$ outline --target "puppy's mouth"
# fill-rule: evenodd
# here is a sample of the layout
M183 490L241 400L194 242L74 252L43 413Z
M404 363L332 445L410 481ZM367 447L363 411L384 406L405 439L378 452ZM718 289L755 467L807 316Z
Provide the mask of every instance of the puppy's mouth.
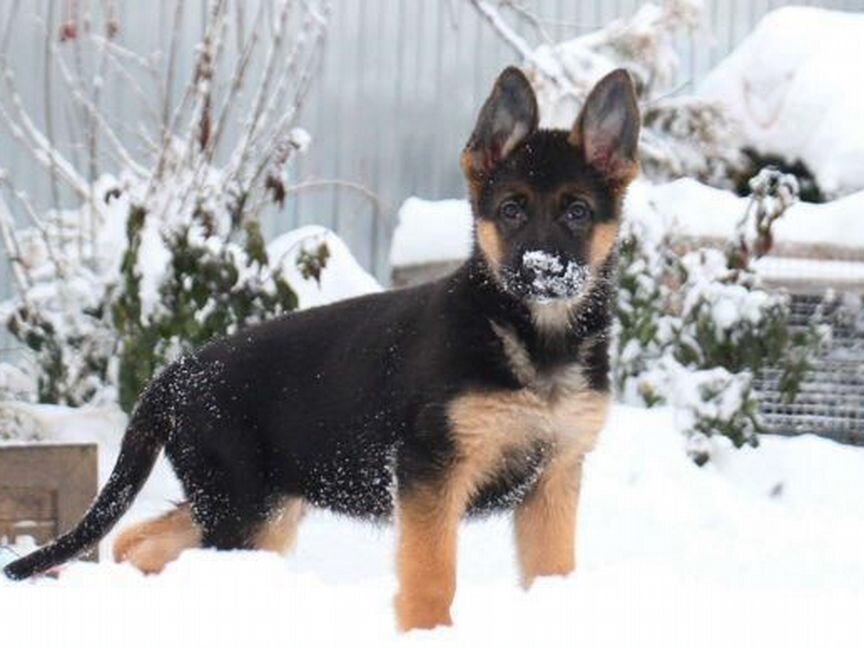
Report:
M563 259L557 254L539 250L531 250L523 253L518 268L506 266L502 269L502 276L506 289L519 298L540 303L546 303L564 299L573 299L583 294L591 281L591 269L589 265L572 260Z

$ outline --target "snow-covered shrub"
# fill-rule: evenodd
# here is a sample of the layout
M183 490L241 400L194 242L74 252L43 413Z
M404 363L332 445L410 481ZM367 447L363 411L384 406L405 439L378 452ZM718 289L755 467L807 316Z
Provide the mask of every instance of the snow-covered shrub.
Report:
M762 154L751 147L743 147L742 152L746 160L745 166L740 171L735 183L734 191L741 196L748 196L750 192L750 181L762 168L771 167L779 170L786 174L794 175L799 185L799 199L804 202L815 203L825 203L826 198L811 169L799 159L791 161L778 154Z
M782 369L779 388L786 401L794 401L809 365L808 361L820 345L826 332L815 324L802 332L790 327L789 295L763 289L751 262L771 250L773 224L795 200L797 188L794 177L766 169L753 179L750 205L739 226L737 239L725 249L688 249L669 232L652 229L647 221L625 222L621 250L620 283L617 307L613 369L616 388L625 401L647 405L670 404L683 414L682 426L689 438L688 451L699 464L710 457L708 438L718 434L728 437L737 447L757 444L761 424L758 411L758 397L753 388L754 378L768 366Z
M17 227L6 204L0 199L0 228L9 258L15 290L14 296L0 305L0 317L7 331L31 352L17 365L6 363L0 365L3 374L17 376L16 382L3 381L0 390L3 398L78 405L89 402L102 402L113 397L112 391L107 389L109 366L116 343L106 317L105 293L112 274L116 279L118 267L109 272L111 239L107 228L98 227L90 237L91 222L101 225L96 219L91 205L83 205L80 210L54 210L42 215L31 212L31 225ZM10 193L26 205L26 196L10 189ZM94 184L94 192L104 189L102 181ZM80 236L82 227L87 227L87 237Z
M640 160L643 173L653 180L661 181L687 176L724 188L731 187L745 161L739 149L741 140L723 105L719 101L687 95L674 96L680 63L675 41L683 34L698 29L703 6L699 0L667 0L661 5L646 2L629 18L616 20L601 29L563 42L532 47L507 21L503 10L511 7L509 2L499 2L500 8L490 0L471 0L475 7L522 58L538 98L543 126L568 128L596 81L614 68L623 67L633 76L644 121L640 142ZM524 11L516 15L524 19Z
M148 305L142 290L140 273L137 269L141 251L141 235L147 214L133 209L129 217L127 246L121 266L121 280L110 288L107 298L110 306L112 330L119 344L117 375L118 399L124 410L130 410L143 388L160 368L180 355L212 339L269 317L293 310L298 306L297 296L278 265L271 265L257 220L249 220L241 226L242 218L230 218L220 225L217 215L200 206L192 212L190 220L161 233L169 258L168 265L158 284L158 296ZM321 266L326 260L326 246L315 258Z
M10 132L44 169L53 185L61 186L77 198L77 208L40 210L1 172L0 179L25 225L0 201L0 234L12 268L16 293L1 309L7 330L32 352L18 370L31 379L32 393L2 394L46 402L76 405L118 401L128 411L146 382L161 367L181 353L217 336L297 307L299 300L288 280L284 258L270 259L259 227L264 209L279 207L295 191L290 172L294 158L309 145L309 134L296 126L296 118L319 63L326 28L327 6L324 2L273 0L262 4L253 21L233 24L249 26L233 59L226 54L229 25L244 8L213 2L184 92L173 99L160 91L183 71L173 69L177 57L171 56L166 70L157 57L129 51L120 42L116 25L102 33L84 15L71 17L81 23L50 45L51 65L57 67L68 87L69 114L83 114L81 128L89 145L89 176L85 178L51 136L51 128L41 131L27 114L7 58L0 56L0 71L5 83L0 99L0 111ZM154 82L154 96L166 96L159 122L144 130L140 154L125 144L98 101L107 79L99 76L99 61L110 61L124 73L106 78L125 84L132 78ZM319 279L329 253L327 244L295 251L301 276ZM71 57L90 50L84 61L96 61L96 70L72 73ZM116 163L109 173L98 170L106 158ZM263 63L254 74L248 61L259 56ZM95 140L111 151L109 156L97 154ZM144 68L143 76L121 66L126 64ZM174 33L180 28L182 5L175 16Z

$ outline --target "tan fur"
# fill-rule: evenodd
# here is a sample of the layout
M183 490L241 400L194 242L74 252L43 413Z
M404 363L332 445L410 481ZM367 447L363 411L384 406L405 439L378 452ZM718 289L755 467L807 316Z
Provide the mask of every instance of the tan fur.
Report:
M522 587L528 588L538 576L563 575L571 573L575 569L576 529L578 504L581 481L582 455L573 454L557 458L549 464L527 498L517 508L514 515L515 535Z
M133 525L123 531L114 542L113 553L115 562L128 562L146 574L160 573L169 562L175 561L185 549L197 547L201 545L201 533L191 514L189 506L184 504L161 516ZM297 530L304 513L304 502L298 498L287 498L282 506L278 507L255 535L252 545L257 549L284 554L290 551L296 542Z
M536 440L551 441L561 450L577 448L580 455L590 451L604 422L608 408L608 395L586 389L585 380L577 365L559 371L556 375L545 377L535 385L514 391L468 393L454 400L449 409L450 417L463 462L471 466L472 470L462 469L461 474L471 475L470 481L477 487L482 486L485 473L496 466L497 462L506 451L518 449Z
M188 505L183 505L157 518L136 524L123 531L115 541L113 549L115 562L129 562L145 574L160 573L168 563L176 559L185 549L200 546L201 538L200 530L193 519Z
M540 377L532 386L513 392L473 394L460 397L451 406L450 415L462 460L450 481L450 487L471 495L492 478L503 456L539 440L548 442L553 453L531 492L515 513L516 536L523 586L529 586L536 576L569 573L575 564L575 530L581 460L592 449L605 422L609 404L609 395L588 390L579 365L573 365L553 375Z
M503 326L490 320L490 325L502 344L503 350L513 373L522 384L533 384L537 378L536 370L528 352L512 328Z
M481 185L485 176L475 165L475 158L473 153L467 146L463 151L460 157L460 165L464 175L468 183L469 193L472 199L475 203L479 195Z
M270 517L256 534L253 543L257 549L283 554L287 554L296 544L298 526L304 515L305 509L303 500L296 498L286 498L282 505L274 510Z
M493 222L481 219L476 221L476 232L478 245L488 264L493 273L497 273L503 261L503 248L501 239L496 226Z
M594 226L591 238L589 254L590 264L595 270L603 265L606 260L613 249L617 239L619 228L619 222L616 220L611 222L598 223Z
M434 492L429 488L400 499L397 509L397 521L399 528L399 541L397 553L397 571L400 591L396 594L395 605L398 629L402 632L413 629L426 629L441 625L451 625L450 607L455 594L456 576L457 527L465 506L454 490L447 489L444 493Z
M516 391L468 394L454 400L448 409L457 445L457 459L440 489L426 489L403 497L398 503L399 544L397 554L399 589L395 602L398 626L401 631L451 624L449 609L455 593L456 554L458 525L472 498L495 474L504 456L510 452L525 449L535 440L548 441L556 450L550 466L556 465L559 457L579 457L592 448L606 415L608 396L585 389L585 380L577 366L539 380L531 387ZM557 483L557 478L549 477L551 488ZM543 484L548 479L542 475L539 483Z

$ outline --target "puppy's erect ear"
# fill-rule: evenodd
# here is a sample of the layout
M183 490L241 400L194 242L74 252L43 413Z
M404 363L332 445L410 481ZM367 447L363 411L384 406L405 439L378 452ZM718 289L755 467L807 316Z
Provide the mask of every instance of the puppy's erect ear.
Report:
M634 86L628 72L619 68L602 78L590 92L569 136L570 143L581 148L587 162L611 182L628 182L638 173L638 146L640 119Z
M490 95L481 109L476 126L462 155L462 167L469 180L490 172L495 165L506 157L527 136L536 130L538 125L538 110L536 98L528 80L519 69L511 66L505 69L498 78Z

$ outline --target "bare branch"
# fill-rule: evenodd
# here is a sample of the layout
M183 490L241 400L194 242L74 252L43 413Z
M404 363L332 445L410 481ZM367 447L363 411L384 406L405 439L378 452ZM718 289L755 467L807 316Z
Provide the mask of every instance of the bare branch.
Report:
M501 0L501 6L507 7L530 24L545 43L550 44L555 41L544 26L545 21L527 6L522 2L515 0Z
M124 167L142 177L149 177L149 171L134 160L120 140L94 101L98 101L99 93L94 91L94 100L89 99L84 93L61 56L54 50L57 62L67 87L75 100L86 112L89 117L100 127L113 147ZM91 134L88 138L88 146L92 159L96 156L96 149L95 135ZM96 83L97 88L102 84Z
M205 155L207 162L211 162L214 155L223 136L232 107L237 103L237 96L243 84L251 57L259 40L259 31L264 13L263 8L265 3L261 2L253 24L253 29L247 42L243 48L235 66L229 85L229 89L218 112L218 120L211 137ZM238 30L243 27L237 26Z
M22 257L20 246L15 232L14 219L4 200L0 196L0 236L2 236L4 247L10 267L12 271L12 275L18 287L19 294L23 296L31 285L31 282L25 268L21 263Z
M176 68L176 59L179 40L182 31L184 2L177 1L172 26L171 39L164 82L162 86L162 123L164 132L170 132L171 124L172 90Z
M4 123L13 135L37 161L64 182L81 198L86 200L89 195L88 184L78 173L67 159L52 147L46 137L35 125L24 110L5 52L0 58L0 73L6 86L8 97L0 98L0 105Z
M325 6L325 15L320 15L310 10L316 29L308 47L306 64L296 83L296 89L293 101L272 129L268 131L265 147L266 153L259 157L259 164L246 185L249 189L260 182L266 170L273 165L280 167L287 161L287 157L282 157L278 155L280 148L287 153L291 152L290 148L284 148L284 142L304 101L320 62L320 56L325 42L328 6ZM239 182L243 185L242 167L238 166L235 170ZM270 170L270 175L278 175L279 168Z
M14 197L23 210L29 221L39 232L46 247L46 250L54 266L59 278L65 277L66 273L66 269L61 260L61 256L55 248L53 238L50 233L47 226L39 216L35 208L25 192L15 189L5 176L0 176L0 186L4 186L10 195ZM13 239L15 238L14 230L10 233ZM23 258L19 263L23 263Z
M533 48L518 34L512 28L503 18L495 7L485 0L468 0L486 20L505 42L523 59L530 62L537 70L563 90L577 94L576 87L569 87L569 82L565 80L561 66L553 64L551 60L537 56Z
M275 28L270 47L265 58L264 68L259 83L257 92L252 104L251 115L249 120L232 157L236 161L229 165L239 170L243 168L247 160L251 144L257 131L274 72L276 68L277 56L280 51L284 35L284 30L287 23L290 0L281 0L281 8L278 14L278 18L275 23Z
M383 212L383 203L379 195L361 184L356 182L334 179L311 179L286 187L286 195L296 194L303 191L330 188L346 188L361 194L369 200L378 212Z
M44 58L43 82L44 100L45 135L49 146L48 152L50 171L49 177L53 203L59 206L60 199L57 176L55 169L54 155L55 145L53 111L54 104L53 97L52 68L52 33L56 4L56 0L49 0L43 52Z

